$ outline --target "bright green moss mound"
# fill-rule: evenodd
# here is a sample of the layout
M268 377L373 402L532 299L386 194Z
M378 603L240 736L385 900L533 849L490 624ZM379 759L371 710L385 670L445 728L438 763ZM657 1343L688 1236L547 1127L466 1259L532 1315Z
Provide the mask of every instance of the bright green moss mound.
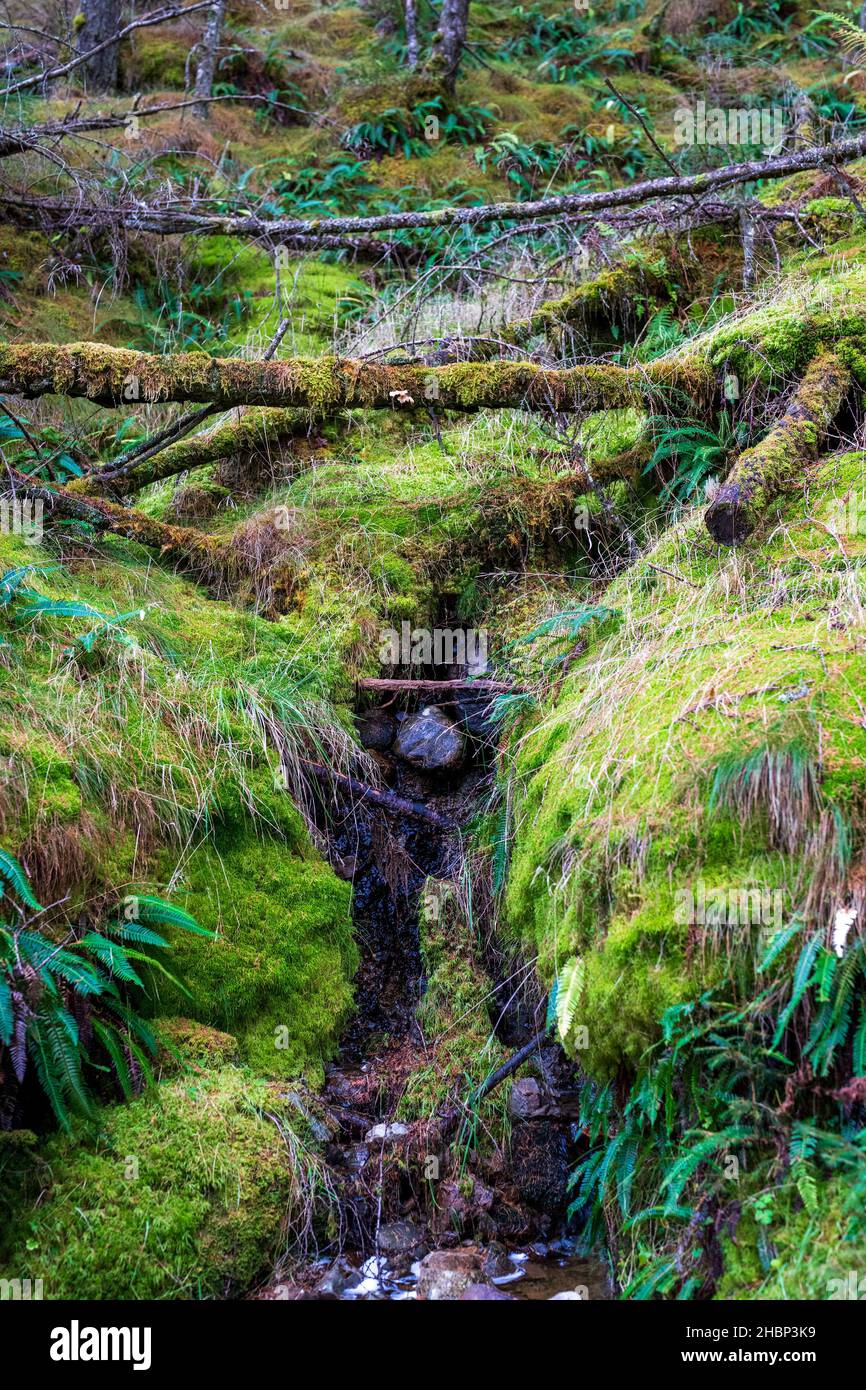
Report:
M0 536L0 574L27 565L26 586L56 609L33 614L24 595L0 610L0 811L3 847L22 858L44 903L66 899L57 916L75 920L101 902L109 914L122 897L142 891L187 901L192 914L219 935L214 943L179 932L170 966L187 979L195 1004L154 973L157 1011L190 1015L237 1035L242 1055L264 1074L319 1073L350 1007L356 955L352 941L348 889L315 854L294 803L281 784L257 719L261 711L314 722L318 735L348 745L348 736L326 697L344 677L333 633L266 622L224 603L215 603L187 579L165 573L134 547L109 540L87 563L61 562L44 548ZM77 643L103 621L99 615L126 617L90 653Z
M351 978L357 963L350 914L350 888L311 853L303 858L279 840L235 832L224 846L205 845L192 857L176 899L203 925L216 933L216 940L206 941L177 932L171 961L193 996L191 1001L156 979L160 1010L185 1013L237 1037L245 1060L263 1075L290 1076L304 1070L320 1075L323 1059L332 1053L352 1001Z
M699 512L667 532L645 559L613 583L601 600L616 616L590 628L590 648L520 742L516 766L514 843L507 897L508 931L527 953L538 956L540 974L548 986L573 954L583 957L587 975L579 1020L588 1027L589 1044L580 1061L597 1078L609 1078L624 1064L636 1067L647 1045L657 1038L663 1010L732 975L745 947L755 956L762 927L778 926L808 895L812 868L808 838L819 822L791 809L793 842L771 825L760 798L750 807L745 789L712 805L712 788L720 767L757 766L756 759L784 760L792 750L818 772L822 811L845 823L861 821L866 777L866 738L858 694L866 680L861 602L866 536L855 533L836 538L833 530L862 503L864 458L859 454L829 460L808 479L807 494L779 507L779 527L739 553L722 552L709 540ZM764 889L780 894L770 918L720 929L681 919L677 895L701 884L708 890Z
M846 1182L838 1179L818 1182L805 1191L806 1202L792 1183L780 1191L772 1188L751 1198L733 1236L723 1240L724 1272L714 1295L720 1299L776 1301L782 1300L839 1301L862 1300L866 1293L863 1271L866 1257L866 1235L858 1193Z
M285 1242L290 1223L315 1176L292 1167L283 1135L266 1113L278 1115L284 1126L297 1125L298 1115L287 1116L277 1090L239 1070L227 1068L203 1077L183 1077L156 1087L133 1102L104 1109L96 1135L80 1127L71 1138L56 1136L39 1151L6 1143L0 1151L2 1230L0 1237L0 1276L41 1278L48 1299L212 1298L243 1291L265 1272Z

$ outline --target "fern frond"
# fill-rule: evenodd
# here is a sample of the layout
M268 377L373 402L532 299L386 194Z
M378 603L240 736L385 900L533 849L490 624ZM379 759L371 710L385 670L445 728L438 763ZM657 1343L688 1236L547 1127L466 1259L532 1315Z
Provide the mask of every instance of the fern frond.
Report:
M0 849L0 879L7 883L24 904L36 911L42 911L42 907L34 896L27 877L21 866L15 858L5 850Z
M582 998L586 975L585 962L579 957L575 956L568 961L557 977L555 1015L560 1040L564 1045L568 1040Z
M167 925L174 926L194 934L213 939L216 934L203 927L189 914L180 908L156 896L136 895L131 901L135 904L136 920L146 924Z

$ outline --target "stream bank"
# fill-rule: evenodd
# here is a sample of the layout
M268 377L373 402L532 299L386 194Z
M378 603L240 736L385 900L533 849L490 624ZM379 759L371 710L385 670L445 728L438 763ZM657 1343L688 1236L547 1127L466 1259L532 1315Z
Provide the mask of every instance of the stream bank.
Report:
M322 1257L285 1277L280 1271L259 1297L363 1300L609 1297L608 1273L600 1263L579 1257L567 1219L569 1174L579 1151L575 1070L557 1045L541 1042L526 1061L494 1089L490 1079L537 1032L539 1000L528 997L523 972L498 951L488 863L471 854L472 826L490 801L496 744L490 693L458 685L466 668L432 668L416 686L398 671L391 690L376 691L376 704L360 695L355 723L391 808L338 784L320 806L323 849L339 876L352 883L354 927L361 958L355 981L356 1008L318 1101L327 1122L325 1152L338 1196L340 1233Z

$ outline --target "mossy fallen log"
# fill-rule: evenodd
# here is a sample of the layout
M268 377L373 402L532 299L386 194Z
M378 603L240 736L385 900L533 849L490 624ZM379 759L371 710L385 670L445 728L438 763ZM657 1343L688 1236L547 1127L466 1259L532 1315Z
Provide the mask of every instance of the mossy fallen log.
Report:
M815 459L822 439L838 412L850 383L850 372L837 356L829 350L822 350L813 359L795 390L782 418L759 444L743 452L705 515L706 527L715 541L729 546L741 543L755 530L770 505L787 483L793 480L807 463Z
M669 297L667 289L660 277L648 267L635 262L627 265L617 266L601 272L558 299L546 301L528 317L513 321L500 331L499 337L502 341L522 347L533 338L542 334L558 342L569 329L591 330L603 322L607 326L618 317L633 311L635 304L641 300L662 301Z
M224 542L195 529L166 524L137 510L100 498L72 494L69 490L58 490L36 482L27 476L7 467L6 476L10 492L41 502L49 514L80 522L99 532L106 531L138 543L188 567L200 578L209 582L221 577L230 583L233 571L240 568L239 561Z
M159 402L211 403L223 409L241 405L306 408L321 413L347 408L427 409L432 402L439 408L470 412L485 408L588 413L640 406L668 391L687 396L697 410L705 408L716 392L711 367L697 358L662 360L631 368L599 363L559 370L518 362L469 362L437 367L383 364L336 357L258 361L210 357L203 353L159 356L87 342L62 345L43 343L0 344L0 393L32 398L50 394L85 399L109 407Z
M223 421L211 430L168 444L149 458L124 468L99 470L69 485L69 490L83 494L107 492L116 496L128 496L148 485L200 467L245 454L268 453L282 449L288 440L308 433L310 425L309 417L296 410L253 409L234 419Z

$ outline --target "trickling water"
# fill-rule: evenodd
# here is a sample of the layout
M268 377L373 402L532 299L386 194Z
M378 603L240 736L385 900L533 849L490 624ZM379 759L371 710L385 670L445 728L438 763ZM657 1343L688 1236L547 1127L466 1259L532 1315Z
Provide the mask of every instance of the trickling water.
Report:
M434 813L434 821L370 807L346 793L335 809L330 803L322 822L334 868L353 884L353 911L361 962L355 982L356 1011L342 1040L339 1060L328 1069L323 1100L339 1130L325 1151L339 1188L343 1222L343 1252L336 1265L326 1259L300 1276L305 1295L353 1300L415 1299L419 1260L429 1249L456 1247L455 1234L428 1232L423 1195L413 1190L387 1142L369 1136L376 1126L393 1125L393 1112L408 1075L428 1060L414 1015L424 987L419 940L419 897L426 878L455 879L461 866L461 826L473 815L488 777L485 769L483 697L475 696L456 710L449 690L441 703L462 716L468 756L458 768L422 772L394 754L404 712L388 707L363 712L358 726L389 791ZM573 1244L561 1240L548 1246L505 1249L505 1244L475 1244L469 1249L483 1260L484 1297L508 1296L525 1299L609 1297L604 1267L576 1256ZM568 1123L543 1121L528 1128L528 1173L504 1160L498 1182L505 1194L503 1212L537 1207L536 1228L552 1236L550 1204L543 1190L549 1171L562 1173L570 1143ZM411 1232L407 1247L387 1254L383 1237L393 1240L404 1225ZM497 1196L492 1194L493 1216L486 1218L487 1241L496 1230ZM527 1041L513 1027L507 1045ZM387 1130L388 1139L404 1140L404 1132Z

